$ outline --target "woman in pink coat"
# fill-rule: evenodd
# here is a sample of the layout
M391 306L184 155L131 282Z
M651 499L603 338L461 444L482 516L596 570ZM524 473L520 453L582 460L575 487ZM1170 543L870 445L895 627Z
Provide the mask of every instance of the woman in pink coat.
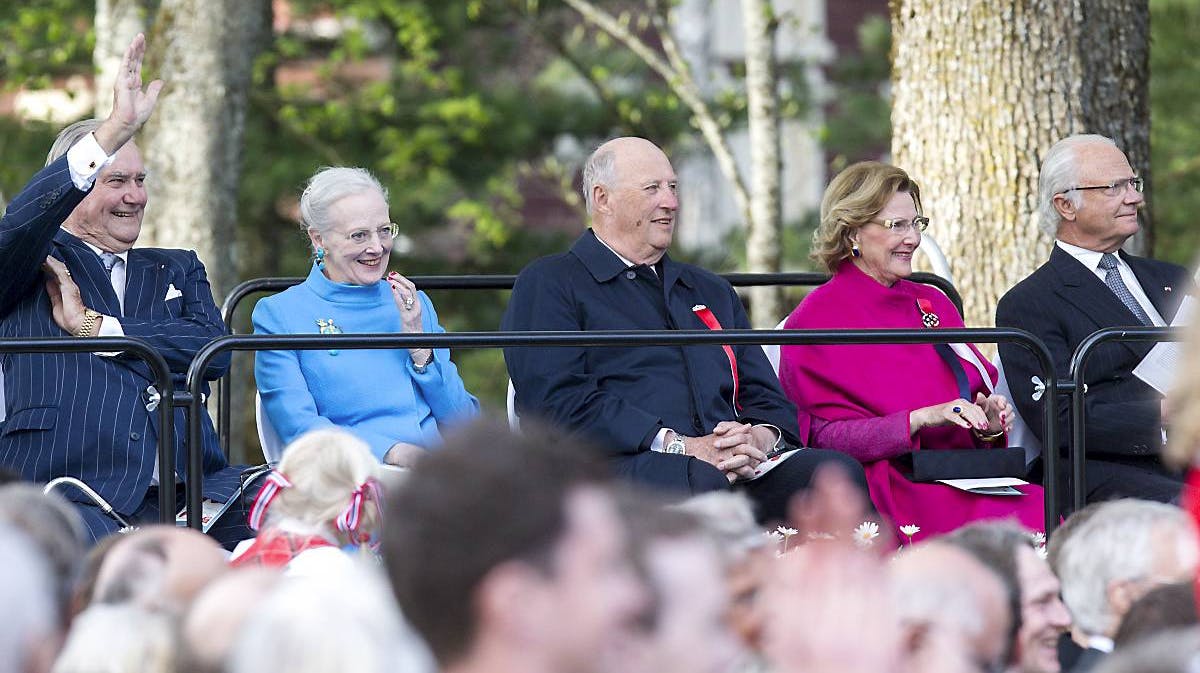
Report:
M779 375L784 389L803 417L811 417L809 445L846 452L864 464L874 506L896 526L919 525L918 538L945 533L975 520L1014 517L1033 530L1044 526L1042 489L1034 485L1020 486L1021 496L977 495L937 483L915 483L904 476L898 459L911 451L1003 447L1014 412L1005 398L992 392L998 373L973 345L888 344L880 345L782 346ZM822 200L820 224L814 236L813 256L833 274L832 279L809 294L784 323L787 329L956 328L964 325L953 304L938 289L906 280L912 274L912 257L930 220L922 216L919 187L902 169L877 162L862 162L849 167L832 180Z

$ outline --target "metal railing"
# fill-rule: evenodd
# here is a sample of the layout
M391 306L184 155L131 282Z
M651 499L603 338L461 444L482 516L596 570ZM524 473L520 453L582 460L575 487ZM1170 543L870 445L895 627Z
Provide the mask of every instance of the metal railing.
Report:
M157 440L157 449L160 484L173 484L175 480L175 440L173 410L173 401L185 402L189 400L175 400L171 372L165 359L147 342L139 338L124 336L114 337L80 338L76 337L18 338L0 340L0 353L19 353L23 354L44 353L120 353L134 356L145 362L154 376L154 384L160 396L160 400L156 410L159 428ZM174 523L176 506L176 494L172 488L159 488L160 517L163 523Z
M1100 345L1117 342L1149 342L1180 341L1184 336L1184 332L1176 328L1164 327L1112 327L1101 329L1091 334L1080 343L1072 357L1070 368L1071 418L1071 471L1073 486L1073 507L1077 510L1084 506L1087 494L1085 465L1086 457L1086 399L1087 390L1085 374L1088 361ZM1055 446L1047 442L1046 447ZM1043 450L1044 454L1052 451Z
M516 275L453 275L449 276L410 276L410 280L421 290L512 290ZM303 277L266 277L241 282L228 293L222 305L221 312L228 333L233 334L233 322L237 310L245 299L253 294L278 292L303 282ZM830 280L830 274L815 272L788 272L784 273L731 273L721 274L724 279L735 287L772 286L818 286ZM220 445L228 456L231 449L231 377L228 373L216 383L217 411L216 427ZM964 311L962 297L951 282L939 275L916 271L909 279L916 282L933 286L944 292L956 307L961 316Z
M204 381L203 373L211 360L226 351L351 349L406 348L444 348L555 347L669 346L710 344L751 345L771 344L790 345L920 344L931 343L1016 343L1030 350L1038 360L1044 380L1055 380L1054 365L1047 347L1030 333L1015 329L958 329L856 330L726 330L718 333L706 330L649 331L543 332L483 332L432 334L234 335L218 337L199 350L189 367L187 379L190 406L187 449L188 471L187 477L188 525L199 529L203 485L200 394ZM1058 456L1056 451L1045 451L1044 456L1044 474L1046 533L1050 533L1057 522L1058 504ZM1044 395L1044 440L1047 446L1057 446L1057 395Z

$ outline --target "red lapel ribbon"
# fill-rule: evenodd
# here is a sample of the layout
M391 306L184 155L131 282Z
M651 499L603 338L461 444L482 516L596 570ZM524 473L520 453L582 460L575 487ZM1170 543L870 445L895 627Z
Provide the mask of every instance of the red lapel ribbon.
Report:
M723 343L722 347L729 361L733 384L732 402L735 410L740 411L742 406L738 403L739 379L737 362L732 346ZM695 305L692 309L696 316L712 331L722 331L723 328L711 310L706 305Z
M929 299L919 298L916 300L918 308L922 315L922 320L924 327L932 329L940 326L940 319L933 311L933 304Z

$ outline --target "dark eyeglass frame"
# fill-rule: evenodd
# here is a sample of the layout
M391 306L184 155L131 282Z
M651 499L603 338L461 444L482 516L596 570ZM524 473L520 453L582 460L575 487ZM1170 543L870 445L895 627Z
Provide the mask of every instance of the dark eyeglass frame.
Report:
M1072 191L1105 190L1106 196L1116 196L1124 193L1128 187L1133 187L1134 191L1141 193L1144 188L1144 178L1137 176L1127 178L1119 179L1105 185L1081 186L1073 186L1059 193L1064 194Z
M876 222L889 231L894 231L898 227L903 230L909 226L913 227L917 232L924 232L928 227L930 223L930 218L923 216L916 216L910 221L905 218L890 218L882 221Z

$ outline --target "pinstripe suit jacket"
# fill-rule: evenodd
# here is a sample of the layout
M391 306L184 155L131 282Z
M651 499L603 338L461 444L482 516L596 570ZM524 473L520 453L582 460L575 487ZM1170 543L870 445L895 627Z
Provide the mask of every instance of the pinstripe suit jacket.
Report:
M86 305L106 315L119 316L125 334L149 341L168 362L178 387L194 354L202 345L225 331L202 265L193 251L141 248L128 252L124 313L99 258L88 246L59 227L86 194L73 187L65 156L39 172L11 203L0 223L0 338L68 336L54 321L40 266L48 254L62 261L71 272ZM123 513L133 513L141 504L149 486L155 460L158 431L157 415L146 410L144 392L153 381L147 366L137 358L58 353L1 355L8 418L0 435L0 464L16 469L25 479L41 482L60 476L78 476ZM203 415L205 475L205 496L222 501L232 495L237 483L237 470L228 470L209 417ZM176 464L181 475L187 465L183 451L186 428L184 410L175 411ZM230 361L218 359L206 374L210 380L223 374ZM165 299L171 286L183 295Z
M1048 262L1011 289L999 301L996 314L996 326L1022 328L1041 338L1048 345L1059 379L1067 379L1073 352L1088 335L1104 327L1140 325L1134 315L1092 271L1056 245ZM1084 375L1088 386L1086 436L1088 455L1156 459L1161 450L1160 394L1130 373L1154 344L1123 342L1101 346L1090 359ZM1165 321L1170 322L1191 286L1187 271L1178 265L1122 254L1121 258L1131 267L1143 290ZM1017 409L1038 438L1042 439L1041 403L1033 400L1034 385L1030 378L1041 375L1034 356L1017 344L1000 344L999 350ZM1060 446L1065 447L1070 437L1068 422L1070 404L1060 404L1059 429Z

